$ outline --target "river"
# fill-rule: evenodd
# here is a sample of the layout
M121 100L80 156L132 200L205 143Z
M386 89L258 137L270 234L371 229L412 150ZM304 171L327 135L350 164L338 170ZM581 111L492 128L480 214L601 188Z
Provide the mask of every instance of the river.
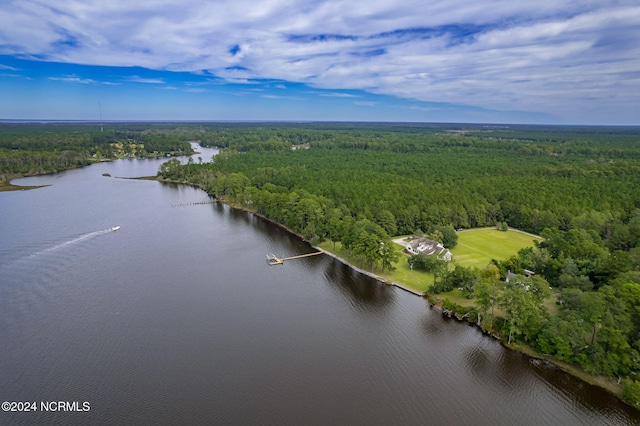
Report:
M16 185L51 185L35 190L0 193L0 400L36 402L36 412L0 412L0 424L445 424L449 425L640 424L640 414L599 389L508 349L468 325L444 318L423 299L363 276L328 256L313 256L270 267L265 261L265 254L294 255L312 251L306 243L257 217L212 201L204 192L188 186L117 178L154 175L163 159L105 162L52 175L18 179ZM54 411L43 411L51 401L69 402ZM198 148L200 157L207 161L215 151Z

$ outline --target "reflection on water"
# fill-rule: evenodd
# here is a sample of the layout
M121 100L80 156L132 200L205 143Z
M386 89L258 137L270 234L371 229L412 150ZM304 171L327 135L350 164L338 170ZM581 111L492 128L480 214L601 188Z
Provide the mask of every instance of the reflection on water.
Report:
M361 275L348 266L337 260L333 260L326 263L324 275L327 279L329 285L343 295L354 307L367 310L371 312L377 312L384 313L389 306L393 305L395 291L371 278Z
M260 218L217 203L192 205L207 196L193 187L102 177L103 172L124 176L155 174L161 160L131 160L97 165L52 176L29 179L29 185L55 181L53 186L32 191L0 194L0 342L0 387L3 400L49 400L90 401L89 413L0 413L0 424L432 424L638 424L640 415L603 392L502 346L473 327L443 317L424 300L359 274L329 256L314 256L271 267L265 263L265 254L294 255L314 251L307 243ZM120 224L118 232L92 234Z

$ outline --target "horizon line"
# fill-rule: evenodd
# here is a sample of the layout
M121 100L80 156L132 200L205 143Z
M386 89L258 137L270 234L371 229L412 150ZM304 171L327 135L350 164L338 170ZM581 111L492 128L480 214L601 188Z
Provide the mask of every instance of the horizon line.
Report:
M78 123L91 124L110 123L114 124L121 123L236 123L272 123L295 124L311 124L334 123L345 124L349 123L368 124L387 124L396 125L400 124L427 125L468 125L490 127L531 126L562 127L640 127L640 124L584 124L562 123L509 123L467 122L445 121L441 122L417 121L384 121L350 120L266 120L252 119L242 120L210 120L196 119L192 120L176 119L143 119L107 120L57 119L6 119L0 118L0 123L20 124L35 123L45 124L50 123Z

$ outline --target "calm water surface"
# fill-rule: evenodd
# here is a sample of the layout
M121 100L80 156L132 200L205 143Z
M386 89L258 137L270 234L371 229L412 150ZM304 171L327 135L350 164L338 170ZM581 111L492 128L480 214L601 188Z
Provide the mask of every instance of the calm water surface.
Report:
M189 204L210 200L205 193L190 187L101 176L129 177L155 174L162 160L120 160L48 176L20 179L17 184L52 186L31 191L0 193L0 400L5 401L89 401L90 412L0 413L0 424L445 424L449 425L640 424L640 415L600 390L514 352L507 351L472 327L446 319L416 296L382 285L323 255L269 267L264 254L294 255L312 251L308 245L260 219L219 204ZM204 149L200 155L206 161L214 152Z

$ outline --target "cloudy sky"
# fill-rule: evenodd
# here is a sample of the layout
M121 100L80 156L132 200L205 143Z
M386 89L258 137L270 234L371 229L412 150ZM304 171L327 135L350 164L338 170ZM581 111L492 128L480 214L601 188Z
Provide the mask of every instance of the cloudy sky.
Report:
M0 119L99 119L100 112L105 120L343 120L453 122L611 124L640 124L640 3L636 0L481 0L434 0L412 1L384 0L179 0L1 0L0 5Z

